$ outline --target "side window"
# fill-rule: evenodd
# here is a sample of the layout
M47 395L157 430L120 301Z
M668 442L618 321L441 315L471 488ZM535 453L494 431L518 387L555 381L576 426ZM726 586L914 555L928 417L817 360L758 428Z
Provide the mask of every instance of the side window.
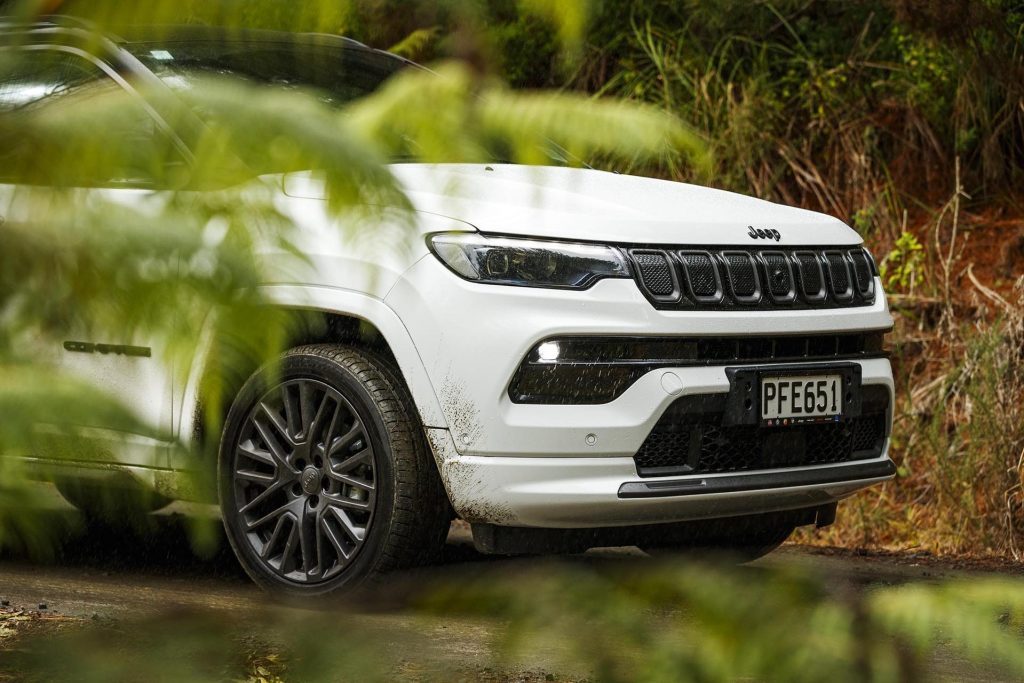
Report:
M94 62L76 54L55 50L0 51L0 182L109 187L159 187L174 183L174 177L186 173L186 166L171 138L163 131L138 97L126 90Z

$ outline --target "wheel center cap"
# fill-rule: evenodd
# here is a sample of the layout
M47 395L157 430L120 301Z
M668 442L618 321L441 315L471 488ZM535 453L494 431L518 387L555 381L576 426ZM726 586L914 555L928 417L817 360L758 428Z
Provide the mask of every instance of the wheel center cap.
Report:
M302 473L300 479L302 490L308 495L312 495L318 492L320 485L320 481L321 475L319 469L313 466L307 466Z

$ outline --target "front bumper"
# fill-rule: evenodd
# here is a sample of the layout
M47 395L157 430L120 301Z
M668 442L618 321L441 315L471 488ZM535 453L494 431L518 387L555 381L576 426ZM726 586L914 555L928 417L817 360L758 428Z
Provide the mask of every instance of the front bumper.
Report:
M815 507L836 502L868 486L891 479L896 469L887 454L870 461L777 470L766 470L741 473L640 479L632 457L501 457L458 455L448 430L431 429L427 432L444 482L457 513L468 521L502 525L550 528L589 528L675 522Z

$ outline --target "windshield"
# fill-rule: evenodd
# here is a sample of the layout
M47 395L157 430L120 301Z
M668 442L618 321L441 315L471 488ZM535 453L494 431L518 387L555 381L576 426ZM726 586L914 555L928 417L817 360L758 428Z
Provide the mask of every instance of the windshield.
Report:
M410 63L395 56L361 47L343 44L305 43L297 41L198 40L134 43L125 47L174 90L188 90L199 79L214 76L226 76L283 89L312 89L318 92L322 101L332 106L340 106L366 95L377 89L391 76Z

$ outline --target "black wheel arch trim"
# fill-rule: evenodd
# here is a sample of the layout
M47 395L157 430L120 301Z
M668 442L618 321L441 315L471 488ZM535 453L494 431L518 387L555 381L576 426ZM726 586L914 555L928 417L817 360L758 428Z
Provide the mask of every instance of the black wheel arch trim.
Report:
M626 482L619 487L618 498L625 499L650 498L742 492L805 486L853 483L859 481L893 477L897 468L891 459L887 458L883 460L849 465L839 465L810 469L788 470L749 474L641 482Z

